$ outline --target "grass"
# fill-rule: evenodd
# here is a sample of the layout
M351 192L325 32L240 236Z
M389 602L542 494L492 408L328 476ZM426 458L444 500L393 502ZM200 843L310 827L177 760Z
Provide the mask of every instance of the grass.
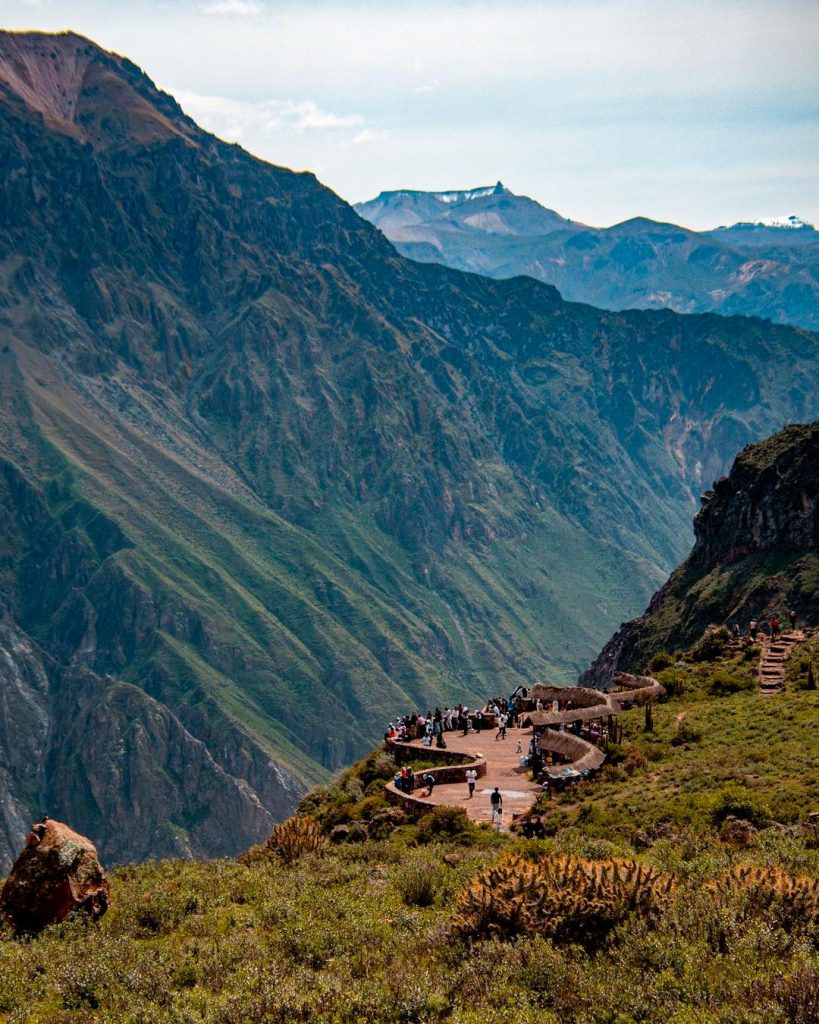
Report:
M313 816L330 839L337 824L355 827L354 839L288 861L257 847L242 863L163 861L114 871L112 909L96 927L71 919L28 941L0 931L0 1021L12 1024L221 1024L313 1022L317 1024L479 1024L510 1021L541 1024L814 1024L819 1014L819 921L783 915L776 900L757 899L714 880L741 864L767 866L791 876L819 879L819 837L803 819L819 806L818 693L792 687L776 698L762 698L753 686L754 657L710 651L714 660L668 665L660 673L678 694L654 708L654 731L646 734L640 709L622 715L624 734L620 754L598 779L548 802L543 813L553 835L533 842L473 825L459 808L435 807L416 820L386 803L383 788L397 766L391 753L378 749L305 798L299 812ZM456 937L458 898L499 858L512 851L529 860L564 854L590 859L631 858L674 877L674 895L651 920L631 913L596 945L567 945L530 930L514 940ZM754 826L742 844L721 827L733 815Z
M819 693L791 687L777 696L761 699L755 683L756 664L740 655L729 655L712 661L661 670L657 677L681 694L653 708L654 732L644 733L644 715L636 710L623 716L625 757L623 763L605 768L599 777L546 803L545 812L555 827L582 824L587 834L628 838L642 830L652 830L665 823L703 826L713 823L722 799L738 792L767 809L769 817L785 825L806 817L809 812L819 810L819 745L816 741L816 725L819 720Z
M654 925L629 917L596 953L529 935L514 942L486 941L469 946L447 936L458 894L505 850L518 849L531 858L560 852L609 854L611 846L570 831L555 839L525 844L477 828L467 845L444 838L419 846L417 826L407 824L382 841L333 848L323 856L309 855L290 865L274 859L252 863L163 861L115 871L113 907L97 927L73 920L52 928L34 941L0 938L0 1019L9 1024L243 1024L247 1021L330 1024L428 1024L438 1021L466 1024L489 1021L608 1024L644 1021L809 1024L819 961L810 931L788 932L769 911L751 911L738 900L716 894L701 881L725 871L731 857L712 831L675 849L673 865L685 895ZM758 861L788 868L794 861L794 842L776 832L756 855ZM672 858L661 843L643 858L668 870ZM802 870L817 871L817 852L801 846L798 855Z

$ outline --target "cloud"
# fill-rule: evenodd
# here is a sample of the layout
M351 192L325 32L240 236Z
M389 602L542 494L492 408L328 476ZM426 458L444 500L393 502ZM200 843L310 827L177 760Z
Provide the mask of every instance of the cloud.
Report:
M351 141L353 145L382 140L387 139L390 135L389 131L380 129L376 130L372 129L364 129L355 135Z
M301 135L308 132L353 129L362 125L364 119L358 114L341 115L322 109L312 100L268 100L257 102L247 102L223 97L202 95L189 91L174 91L175 96L185 111L206 129L229 141L242 141L246 136ZM366 130L358 133L364 135Z
M423 84L415 87L413 91L417 94L428 94L434 92L435 88L432 84Z
M213 0L202 7L204 14L215 15L249 17L261 14L264 10L264 6L256 0Z

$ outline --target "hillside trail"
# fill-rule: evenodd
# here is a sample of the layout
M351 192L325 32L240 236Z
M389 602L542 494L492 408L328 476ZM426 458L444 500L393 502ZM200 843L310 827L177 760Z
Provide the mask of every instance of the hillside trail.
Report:
M785 678L787 662L795 646L805 641L808 634L802 630L792 630L781 633L778 637L774 638L763 636L761 640L761 649L758 673L759 686L761 695L770 696L783 692L785 688Z
M478 778L474 796L470 799L466 782L440 783L433 788L432 797L423 799L431 804L462 807L475 823L492 822L490 795L497 785L503 797L504 831L508 828L513 816L521 814L531 807L537 795L542 792L542 787L528 778L528 771L520 766L521 753L516 752L519 739L522 751L527 751L532 735L532 727L523 729L508 728L506 740L494 740L494 728L479 733L471 732L466 737L454 732L446 733L447 750L452 753L482 754L486 761L487 773ZM420 740L413 740L410 746L418 748L420 759L426 750ZM419 787L414 794L417 798L424 790Z

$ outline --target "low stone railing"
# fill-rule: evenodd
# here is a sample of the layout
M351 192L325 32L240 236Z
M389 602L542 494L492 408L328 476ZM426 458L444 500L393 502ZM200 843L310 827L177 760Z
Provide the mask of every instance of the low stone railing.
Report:
M445 765L428 769L416 774L416 792L408 794L396 788L393 782L388 783L385 788L386 797L390 803L413 810L435 806L415 793L425 789L422 776L428 774L434 778L436 784L466 783L466 772L473 768L479 778L485 776L487 771L487 761L481 753L461 754L441 748L431 747L419 747L409 743L391 739L386 741L387 747L399 755L398 759L416 759L431 760L440 758L457 756L472 757L469 761L460 765Z

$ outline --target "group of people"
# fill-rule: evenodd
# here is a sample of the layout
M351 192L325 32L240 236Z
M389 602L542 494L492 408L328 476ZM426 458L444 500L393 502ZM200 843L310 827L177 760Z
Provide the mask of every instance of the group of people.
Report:
M418 784L418 778L412 768L404 766L393 776L393 782L397 790L409 795L414 793ZM431 796L435 783L435 777L430 773L423 773L421 777L422 786L426 788L426 793L420 794L427 797Z
M759 633L764 631L763 625L755 619L751 619L749 623L748 634L751 640L754 641ZM769 621L768 625L771 638L775 638L779 636L781 632L781 624L780 620L777 616L773 616ZM795 610L791 609L787 611L787 616L792 631L796 628L797 614ZM734 636L738 638L743 634L738 623L734 623L733 630Z
M496 739L503 740L510 724L516 725L523 708L521 699L494 697L487 703L485 711L479 708L471 710L463 703L451 708L428 710L425 715L417 712L400 717L389 723L384 735L386 740L406 741L421 738L425 746L435 745L440 748L446 748L445 733L459 731L465 736L472 732L478 733L496 727Z

